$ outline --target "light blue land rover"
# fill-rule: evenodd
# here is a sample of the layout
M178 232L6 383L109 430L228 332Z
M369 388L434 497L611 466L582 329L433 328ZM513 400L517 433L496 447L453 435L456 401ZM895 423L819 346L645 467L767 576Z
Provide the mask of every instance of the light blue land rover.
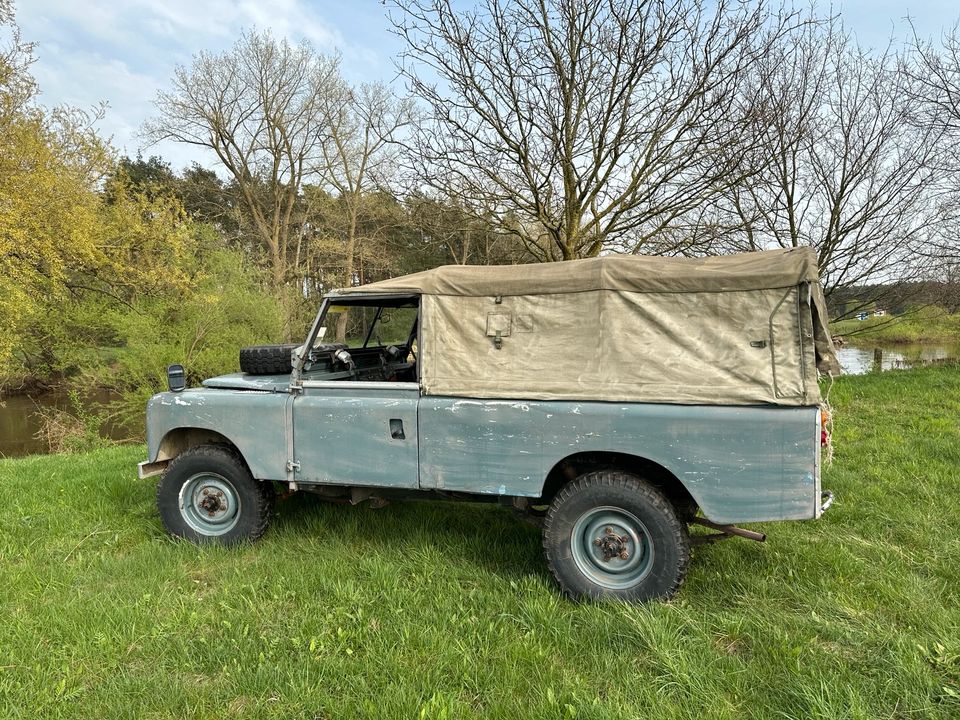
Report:
M201 542L233 543L257 538L267 529L277 485L353 502L424 498L502 503L542 521L546 561L562 589L574 598L616 598L635 601L671 597L684 581L690 554L690 522L716 529L708 540L738 535L762 541L764 535L737 527L735 523L818 518L833 497L820 488L821 445L828 442L817 374L838 371L813 251L801 248L701 259L616 256L553 264L501 267L446 267L329 293L302 345L251 347L241 351L241 372L209 379L185 390L181 366L170 367L170 391L153 396L147 408L148 460L140 464L140 477L162 474L157 494L160 515L171 534Z

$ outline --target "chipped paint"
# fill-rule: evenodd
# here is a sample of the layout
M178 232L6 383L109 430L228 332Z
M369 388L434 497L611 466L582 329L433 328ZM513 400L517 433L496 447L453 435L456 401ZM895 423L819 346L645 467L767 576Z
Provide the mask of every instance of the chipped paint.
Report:
M440 487L437 478L442 477L444 489L533 497L540 496L547 473L564 458L576 452L617 452L646 458L670 470L698 500L708 518L724 523L811 518L811 490L804 477L814 471L815 447L808 420L815 408L693 406L642 404L623 406L603 403L472 401L468 404L457 399L426 396L420 400L420 487Z
M302 396L279 391L282 378L248 379L226 376L205 383L206 387L156 395L148 406L149 461L155 461L164 434L186 428L207 429L224 435L239 448L257 478L282 480L287 477L286 462L294 459L301 464L296 482L414 488L419 487L511 496L539 497L548 472L566 457L577 452L617 452L645 458L668 469L688 488L711 520L728 523L813 517L818 439L810 431L817 408L698 406L514 400L483 400L420 395L418 386L408 383L338 386L334 382L304 386ZM391 420L402 421L403 437L392 437ZM292 413L289 431L285 417L288 402Z
M301 483L321 483L398 488L417 488L419 484L417 407L419 399L419 387L407 384L376 383L350 389L348 394L328 386L305 386L303 394L293 400L294 454L301 467L296 480ZM391 421L400 421L404 437L391 437Z

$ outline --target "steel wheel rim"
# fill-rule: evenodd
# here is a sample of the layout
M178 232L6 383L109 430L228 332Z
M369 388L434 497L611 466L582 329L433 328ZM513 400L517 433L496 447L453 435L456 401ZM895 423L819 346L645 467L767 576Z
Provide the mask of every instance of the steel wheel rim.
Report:
M179 509L184 521L196 532L203 535L213 537L224 535L235 527L240 517L241 502L234 485L224 476L210 472L194 474L182 486L179 495Z
M584 512L575 523L571 532L571 554L579 570L594 583L607 589L620 590L632 587L641 581L650 573L653 564L654 550L649 531L636 515L622 508L611 506L600 506Z

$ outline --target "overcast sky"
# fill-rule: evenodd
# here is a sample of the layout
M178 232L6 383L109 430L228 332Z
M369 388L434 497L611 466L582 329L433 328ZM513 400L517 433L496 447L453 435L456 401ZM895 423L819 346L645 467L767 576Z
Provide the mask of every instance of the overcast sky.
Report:
M392 58L402 48L398 39L389 32L383 4L376 0L15 0L18 20L24 39L37 43L34 73L47 105L66 104L89 108L105 101L109 106L100 128L121 151L134 156L142 144L137 135L141 123L152 114L152 100L157 90L166 87L176 64L188 64L193 54L201 50L220 50L230 47L244 27L271 28L275 35L308 40L320 51L342 53L344 73L349 81L395 80ZM935 36L958 20L960 5L956 0L841 0L832 4L863 45L884 46L890 37L902 38L908 30L903 18L910 15L922 36ZM143 151L145 155L160 154L178 169L193 160L208 164L210 159L198 155L198 149L170 143Z

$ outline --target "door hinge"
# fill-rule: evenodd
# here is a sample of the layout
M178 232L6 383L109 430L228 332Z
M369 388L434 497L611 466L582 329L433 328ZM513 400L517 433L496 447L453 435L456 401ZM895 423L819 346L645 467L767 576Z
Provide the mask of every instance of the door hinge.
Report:
M299 461L292 460L288 460L286 466L287 472L299 472L301 469L301 465Z

